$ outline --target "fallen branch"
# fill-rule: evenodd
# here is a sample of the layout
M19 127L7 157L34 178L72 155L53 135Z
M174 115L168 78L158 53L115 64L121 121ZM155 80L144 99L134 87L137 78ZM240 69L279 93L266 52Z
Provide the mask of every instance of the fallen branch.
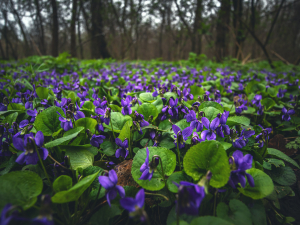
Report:
M271 53L277 57L286 64L289 65L290 65L290 63L277 53L275 51L271 50Z

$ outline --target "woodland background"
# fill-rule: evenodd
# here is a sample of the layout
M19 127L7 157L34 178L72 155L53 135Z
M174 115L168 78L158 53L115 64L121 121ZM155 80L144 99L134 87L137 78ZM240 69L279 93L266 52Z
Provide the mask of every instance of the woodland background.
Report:
M56 56L60 53L67 51L74 57L81 59L98 58L113 58L119 60L143 60L158 59L171 61L188 58L190 52L204 54L209 58L221 61L227 58L236 58L244 62L263 60L281 60L288 64L300 64L300 0L0 0L0 60L18 59L34 55L49 55Z

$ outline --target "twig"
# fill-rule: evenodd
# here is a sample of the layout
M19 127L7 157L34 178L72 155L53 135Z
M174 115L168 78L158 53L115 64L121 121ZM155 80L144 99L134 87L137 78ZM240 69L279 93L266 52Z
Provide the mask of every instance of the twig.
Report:
M273 54L286 64L289 65L290 65L290 63L277 53L275 51L271 50L272 55Z

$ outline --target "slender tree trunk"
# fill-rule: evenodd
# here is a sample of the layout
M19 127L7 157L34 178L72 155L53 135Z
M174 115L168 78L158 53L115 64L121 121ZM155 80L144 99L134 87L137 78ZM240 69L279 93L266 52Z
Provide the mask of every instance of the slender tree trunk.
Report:
M43 20L41 15L41 11L40 7L39 0L35 0L34 2L36 7L36 13L38 24L40 31L40 47L39 47L42 54L45 55L46 55L46 49L44 37L45 36L44 33Z
M57 8L57 4L56 0L51 0L52 12L52 24L53 22L52 31L52 56L57 57L59 53L58 46L59 48L59 36L58 31L59 29Z
M77 11L77 0L73 0L72 3L72 15L70 29L71 43L70 48L70 52L72 57L76 57L77 56L76 45L76 21L77 15L76 17Z
M162 45L163 39L163 33L165 25L165 8L161 10L162 21L161 24L159 38L159 57L161 57L162 59L163 55L163 43Z
M219 12L217 24L217 31L216 44L217 60L219 61L225 57L227 57L229 52L228 49L228 30L227 26L229 25L230 21L230 0L221 0L221 8Z
M81 35L81 23L79 17L77 21L77 26L78 40L79 44L80 54L81 59L85 58L84 57L83 52L82 42Z
M0 49L2 57L3 60L7 60L4 50L2 46L2 43L0 39Z
M197 2L196 6L194 22L194 26L192 42L192 47L191 51L196 53L199 54L201 53L202 44L201 41L201 35L199 34L200 24L201 26L202 14L202 0L196 0Z
M255 15L256 13L255 0L251 0L251 15L250 20L251 28L255 33L255 27L256 23L255 25L256 19L255 21L256 17L255 19L256 16ZM252 58L255 58L256 54L255 47L252 47Z
M104 34L103 33L103 20L102 15L103 5L102 0L91 0L91 39L92 37L91 46L91 54L92 58L107 58L111 57L107 49L107 45Z

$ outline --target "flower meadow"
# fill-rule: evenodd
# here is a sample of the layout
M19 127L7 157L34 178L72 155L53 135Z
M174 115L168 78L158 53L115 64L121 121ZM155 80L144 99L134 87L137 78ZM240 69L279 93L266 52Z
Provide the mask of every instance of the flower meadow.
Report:
M17 62L2 62L0 72L0 197L1 225L16 224L79 224L182 224L262 225L269 224L272 216L281 224L294 223L294 218L280 213L280 199L296 195L291 187L296 181L295 169L299 169L297 162L278 149L269 146L269 140L279 133L289 138L300 134L300 118L298 114L299 94L299 72L294 69L282 71L264 69L260 66L251 68L233 65L226 66L210 62L208 67L190 60L168 64L159 61L117 62L110 60L92 60L78 61L62 55L57 58L47 57L33 57Z

